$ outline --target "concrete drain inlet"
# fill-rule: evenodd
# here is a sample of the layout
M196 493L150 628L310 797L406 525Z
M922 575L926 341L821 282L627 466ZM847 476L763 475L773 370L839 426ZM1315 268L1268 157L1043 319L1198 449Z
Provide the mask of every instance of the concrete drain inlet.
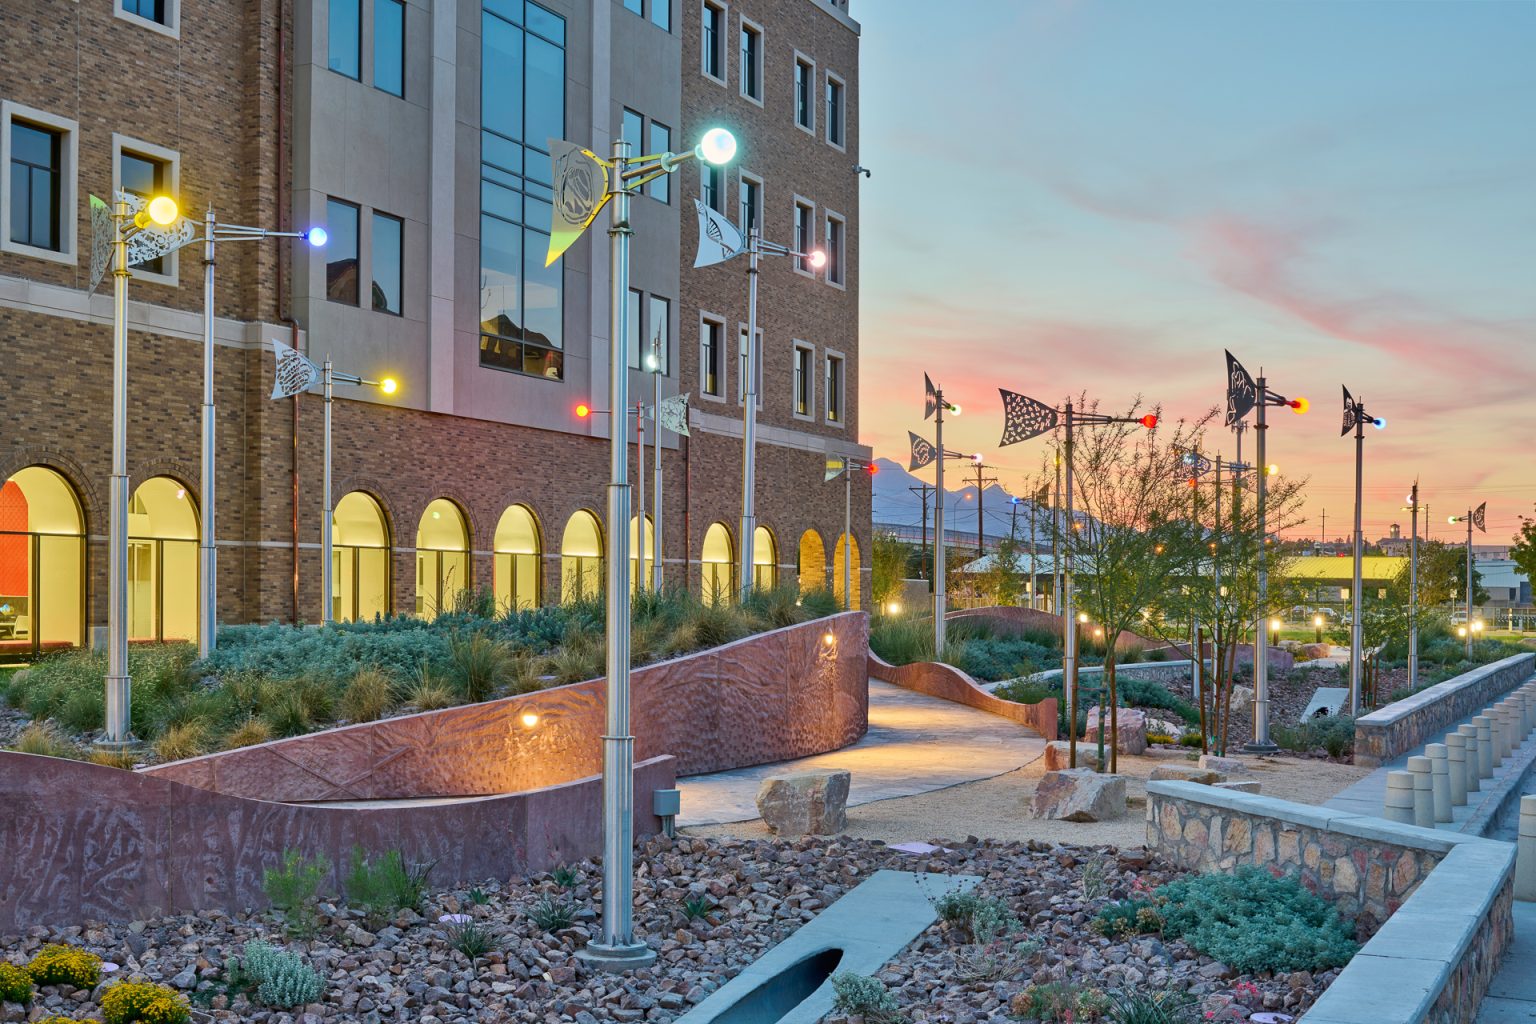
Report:
M884 870L876 872L679 1019L676 1024L815 1024L832 1009L834 997L830 977L840 969L871 976L935 921L937 914L928 896L947 891L968 891L981 881L978 876L927 874Z

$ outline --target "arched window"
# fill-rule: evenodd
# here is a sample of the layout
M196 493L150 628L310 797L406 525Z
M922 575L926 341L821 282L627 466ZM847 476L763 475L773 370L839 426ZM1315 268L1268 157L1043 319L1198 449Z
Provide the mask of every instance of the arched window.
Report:
M541 592L541 539L537 521L532 511L525 505L515 504L506 509L499 520L494 538L493 589L497 607L503 612L539 607Z
M130 641L198 641L198 538L199 534L198 513L186 488L174 479L162 476L147 479L134 490L129 506L128 634Z
M390 542L385 517L377 501L367 493L355 491L344 495L333 510L333 529L332 616L339 621L364 621L391 614Z
M818 533L813 530L807 530L801 536L798 547L797 569L799 587L802 593L806 593L825 590L827 583L827 577L824 545Z
M654 561L655 553L653 520L648 514L645 518L645 528L644 549L646 558L645 581L641 581L639 567L639 517L631 517L629 532L630 556L630 587L632 593L637 592L644 583L644 589L650 589L650 583L654 576Z
M778 584L777 547L773 534L767 527L759 526L754 530L753 567L754 578L753 583L754 589L761 591L773 590Z
M85 548L83 518L74 489L62 476L50 469L34 466L21 469L0 487L0 657L31 659L46 650L83 644L84 640L84 580Z
M708 528L704 537L701 555L702 581L701 599L707 605L731 602L734 593L733 576L735 558L734 547L729 530L723 523L716 522Z
M596 599L602 596L604 559L602 533L596 516L588 510L578 510L567 522L562 536L561 553L561 584L562 602Z
M839 604L851 609L859 609L861 596L859 550L856 538L844 534L839 536L836 546L832 565L833 595ZM845 577L849 580L848 599L844 599L844 585ZM848 559L845 564L845 553Z
M440 498L429 503L419 522L416 540L416 579L415 614L419 617L431 619L458 606L459 597L470 588L468 530L463 513L451 500Z

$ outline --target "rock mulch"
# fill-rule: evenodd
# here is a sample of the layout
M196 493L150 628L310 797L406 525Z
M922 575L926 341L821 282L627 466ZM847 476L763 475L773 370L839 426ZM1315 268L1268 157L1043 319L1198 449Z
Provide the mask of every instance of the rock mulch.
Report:
M1088 926L1102 904L1178 876L1142 851L976 840L915 857L867 840L808 837L792 841L656 837L637 849L636 920L639 932L659 953L655 967L618 976L591 972L572 956L595 933L600 866L588 861L576 866L574 884L563 892L550 874L467 890L434 891L420 908L371 929L356 911L323 903L318 938L286 943L270 915L206 913L116 926L93 924L0 937L0 959L22 961L47 942L64 940L123 965L117 976L168 984L189 994L201 1020L310 1024L329 1022L441 1024L464 1021L542 1024L673 1021L752 961L879 868L981 875L983 895L1006 901L1028 946L987 950L965 943L951 926L936 923L878 974L914 1024L972 1024L1022 1014L1027 986L1055 982L1112 992L1183 988L1200 1001L1202 1019L1242 1020L1261 1008L1301 1015L1337 972L1249 977L1158 936L1101 937ZM302 954L326 981L322 1001L289 1011L265 1009L223 989L224 966L251 938L268 938ZM100 992L42 989L29 1014L8 1004L0 1020L98 1016ZM491 951L474 963L451 945L440 915L466 913L493 936ZM533 922L531 909L545 898L572 903L574 921L551 935Z

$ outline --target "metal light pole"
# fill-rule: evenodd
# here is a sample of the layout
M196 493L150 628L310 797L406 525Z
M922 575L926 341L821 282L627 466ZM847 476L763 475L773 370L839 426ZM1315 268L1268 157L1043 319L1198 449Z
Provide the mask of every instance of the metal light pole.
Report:
M1418 498L1419 484L1415 479L1408 499L1412 525L1410 545L1410 584L1409 607L1408 659L1409 687L1411 691L1417 689L1419 663L1417 613L1418 593L1418 536L1419 502Z
M1358 715L1362 694L1363 672L1363 588L1362 577L1363 553L1362 508L1363 482L1363 427L1368 422L1379 429L1385 428L1386 420L1367 415L1363 400L1354 399L1347 387L1343 387L1343 412L1341 436L1347 436L1352 428L1355 434L1355 495L1354 516L1351 641L1350 664L1350 683L1351 715Z
M655 509L653 531L653 588L659 595L663 589L664 578L662 541L663 537L663 493L661 412L662 398L662 379L663 375L660 356L659 336L653 336L650 369L654 381L653 407L656 422L653 479L654 505Z
M851 550L852 546L851 523L851 496L852 462L844 475L845 483L845 517L843 571L844 593L843 611L851 610L852 577L851 572Z
M1472 531L1474 526L1486 533L1485 522L1486 501L1474 509L1470 509L1463 515L1449 517L1449 523L1465 522L1467 526L1465 602L1466 608L1465 637L1465 653L1468 660L1472 658L1475 633L1473 622L1474 585L1473 568L1473 540Z
M943 440L944 412L960 415L961 407L946 400L940 387L935 385L925 373L924 419L935 417L935 443L931 445L910 431L911 455L909 472L935 462L935 510L933 580L933 597L935 660L942 660L946 641L946 618L947 604L946 581L946 546L944 504L947 495L944 486L944 463L946 459L964 457L945 450Z
M645 542L646 518L645 468L645 433L644 429L645 407L643 401L637 401L635 405L637 438L636 513L635 518L637 525L637 563L636 586L637 590L645 590L648 585L647 563Z

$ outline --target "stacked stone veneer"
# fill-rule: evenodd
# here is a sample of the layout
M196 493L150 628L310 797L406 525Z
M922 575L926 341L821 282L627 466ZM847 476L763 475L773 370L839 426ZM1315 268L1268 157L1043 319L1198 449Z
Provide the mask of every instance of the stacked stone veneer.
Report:
M1148 662L1116 665L1116 679L1127 678L1165 683L1189 679L1192 662L1186 661ZM1063 669L1052 669L1028 675L1028 680L1052 683L1057 683L1062 679ZM1079 683L1091 678L1096 682L1103 673L1102 666L1080 666L1079 671Z
M1005 717L1025 725L1047 740L1056 739L1058 718L1058 700L1049 698L1035 704L1026 704L1000 698L983 689L965 672L947 664L935 662L920 662L894 667L871 652L868 658L868 676L917 692L962 704Z
M1263 867L1276 874L1293 874L1358 922L1361 934L1374 934L1302 1019L1304 1024L1470 1024L1512 937L1514 847L1501 843L1184 782L1148 783L1147 845L1181 868L1229 873L1246 864Z
M1423 745L1526 680L1536 668L1536 653L1516 655L1470 671L1425 689L1414 695L1381 708L1357 719L1353 759L1357 765L1376 767Z

